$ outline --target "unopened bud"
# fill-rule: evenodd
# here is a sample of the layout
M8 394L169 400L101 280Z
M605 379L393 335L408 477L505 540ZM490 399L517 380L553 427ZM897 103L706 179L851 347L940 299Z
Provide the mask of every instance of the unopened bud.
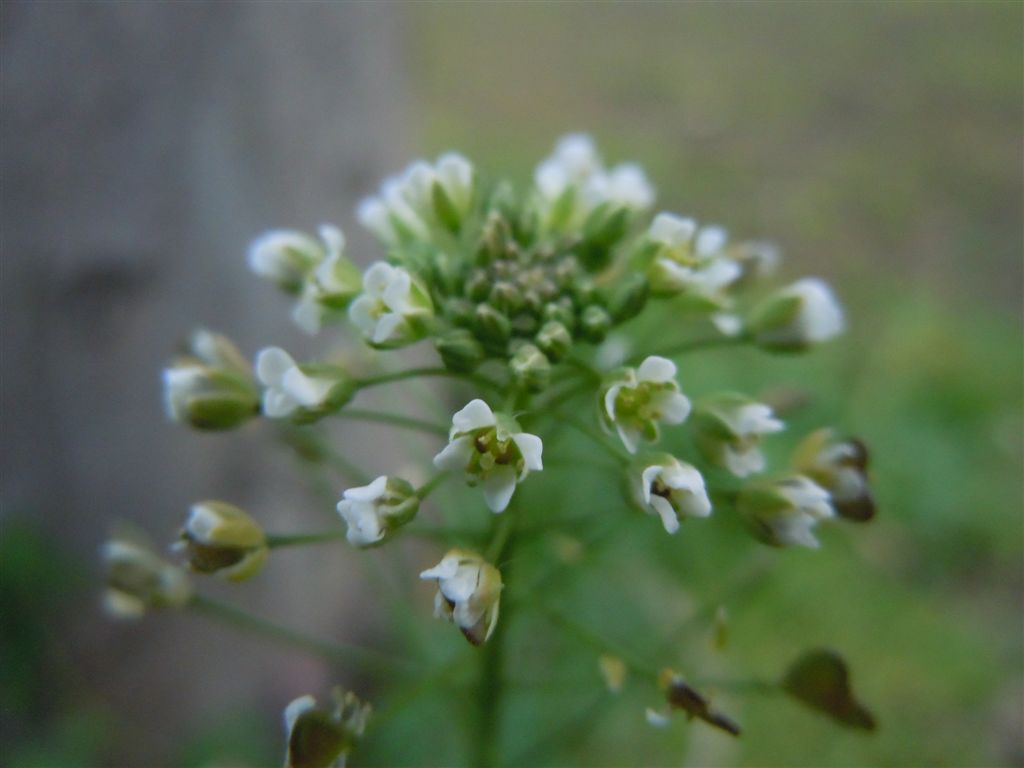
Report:
M232 581L240 581L255 575L265 562L268 552L264 531L250 516L238 507L220 501L205 501L194 505L182 531L178 549L186 554L191 570L207 574L216 573Z
M645 276L638 273L634 273L619 281L608 293L608 310L613 320L617 323L621 323L634 317L640 313L646 304L650 294L650 286Z
M506 343L511 335L511 325L508 317L489 304L481 303L476 308L475 318L478 335L492 344L498 345Z
M234 345L226 337L200 329L191 337L186 354L179 357L166 368L163 375L166 412L174 420L204 430L222 430L236 427L255 416L259 409L259 392L254 380L251 368Z
M757 344L765 348L778 351L801 351L814 344L828 340L843 332L844 322L842 310L828 285L817 278L804 278L768 297L752 310L746 326Z
M538 392L546 388L550 382L551 366L547 357L535 346L531 344L522 344L510 359L509 364L513 377L519 386L529 391Z
M372 709L370 705L362 702L351 692L346 693L336 687L332 692L333 708L318 708L315 697L307 695L294 700L286 708L284 712L287 746L285 768L330 768L343 765L347 756L363 733Z
M602 307L595 305L590 305L583 311L580 322L580 329L585 339L593 343L598 343L605 338L612 325L612 320L608 312Z
M360 548L373 546L381 543L396 530L413 519L419 509L419 498L411 484L401 478L381 476L366 486L346 490L341 501L337 505L337 510L348 526L347 538L350 544Z
M485 352L481 344L469 330L458 328L450 331L435 340L435 344L444 364L449 370L461 372L469 372L475 369L485 357Z
M535 338L537 345L551 360L556 362L564 358L572 346L572 336L564 325L557 321L548 321L540 330Z
M187 604L193 594L186 572L177 566L166 561L155 552L151 545L140 536L122 532L117 534L103 546L102 555L107 571L106 581L107 589L104 600L107 611L119 618L138 618L149 608L178 608Z

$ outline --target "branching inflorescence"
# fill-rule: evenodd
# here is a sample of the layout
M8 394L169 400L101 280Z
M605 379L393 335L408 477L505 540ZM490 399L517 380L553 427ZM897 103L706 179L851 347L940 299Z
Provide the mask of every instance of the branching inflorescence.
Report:
M439 436L433 477L421 486L389 473L339 492L338 512L346 528L324 534L268 535L245 511L221 501L196 503L175 546L190 571L241 580L259 573L274 547L342 537L358 549L384 545L414 521L425 498L445 480L479 486L484 507L496 515L485 551L453 547L420 578L437 581L435 616L454 622L473 646L494 644L503 587L501 564L515 525L514 493L535 472L573 473L574 467L557 455L546 470L545 442L568 427L608 453L627 480L624 503L655 516L671 535L689 518L706 518L722 505L739 513L757 537L770 545L818 547L814 527L837 517L862 522L874 516L864 444L820 430L807 436L787 469L770 473L760 443L786 427L770 405L731 391L694 398L682 389L674 357L701 347L746 344L777 352L802 352L841 333L844 315L825 282L808 277L774 290L765 287L779 263L778 251L768 243L730 240L724 230L666 212L648 218L655 195L642 170L632 163L605 168L588 136L570 135L536 169L533 185L522 193L506 182L487 183L467 160L454 153L413 165L359 205L357 217L386 247L386 258L361 271L347 256L345 237L335 226L322 226L317 237L286 229L268 232L251 244L249 266L295 299L293 319L310 334L346 322L375 350L396 350L429 339L441 362L434 367L357 374L341 362L298 362L279 347L260 350L252 366L226 337L200 329L163 374L170 418L200 430L228 430L260 418L284 424L295 434L329 415L363 416L436 435L442 426L397 414L360 412L348 405L361 389L440 374L460 380L477 394L451 417L447 444ZM118 615L139 615L147 608L193 606L258 630L262 621L196 595L185 569L159 557L134 537L118 536L104 550L109 567L108 606ZM287 707L288 765L327 766L343 761L366 724L370 709L351 694L334 693L334 708L320 709L308 695ZM626 667L660 680L669 706L734 734L740 729L672 671L648 670L606 652L600 662L612 689L621 687ZM636 355L635 318L659 316L661 341ZM694 450L683 458L655 448L667 429L687 432ZM374 657L369 650L330 646L340 659ZM725 488L711 486L710 478L736 478ZM661 725L667 715L651 709L648 720Z

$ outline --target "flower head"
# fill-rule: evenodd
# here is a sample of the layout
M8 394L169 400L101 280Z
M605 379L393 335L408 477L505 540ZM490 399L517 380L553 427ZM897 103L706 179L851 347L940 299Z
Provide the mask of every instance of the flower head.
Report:
M366 547L381 543L386 537L413 518L418 510L419 500L411 484L400 478L381 476L366 486L345 490L342 500L337 504L337 510L348 526L347 539L354 547Z
M344 768L347 756L363 733L372 709L370 705L359 700L354 693L335 688L331 693L333 706L329 708L318 708L316 699L309 695L295 699L285 708L284 718L287 741L285 768Z
M393 266L385 262L376 262L368 268L363 277L363 293L353 301L349 308L349 317L362 333L369 344L379 348L394 348L408 345L424 337L427 330L427 322L433 315L433 305L427 290L404 268Z
M460 549L452 549L442 559L438 565L421 573L419 578L438 580L438 590L435 597L435 617L443 618L456 624L472 644L479 645L488 640L495 628L498 618L500 595L503 586L500 571L476 553Z
M688 517L706 517L711 514L712 506L706 491L704 481L699 471L691 465L679 461L670 455L664 454L645 461L637 474L635 486L635 495L644 509L660 516L663 525L668 533L673 534L679 529L681 519Z
M840 334L844 329L843 311L826 282L816 278L804 278L776 292L754 307L747 322L747 327L756 342L765 348L782 351L800 351L814 344L826 341Z
M657 440L659 433L658 423L674 425L685 421L690 411L690 401L681 392L675 378L677 370L673 362L663 357L649 356L636 368L623 368L608 378L600 391L600 414L602 423L608 431L615 428L628 452L635 453L641 438L651 441Z
M521 431L517 422L507 414L494 413L484 400L474 399L453 416L448 445L434 457L434 465L441 470L464 470L469 484L481 483L488 508L497 513L504 511L507 507L517 484L525 479L531 470L542 471L542 440L537 436Z
M232 581L240 581L255 575L262 567L268 554L266 539L263 529L243 510L235 506L219 501L205 501L193 505L176 547L187 555L190 570L202 573L216 573Z
M308 276L324 256L323 246L312 237L300 231L285 229L275 229L262 234L251 243L248 252L248 264L256 274L273 282L286 292L296 294L300 292Z
M149 608L177 608L186 605L192 596L192 589L187 575L183 569L163 559L141 535L122 531L104 544L101 554L106 567L107 590L104 597L104 603L109 613L119 618L138 618Z
M840 517L849 520L863 522L873 519L875 513L875 504L867 473L869 457L867 447L859 439L837 440L831 429L822 429L809 434L796 449L793 461L794 469L815 482L830 493L832 506Z
M728 235L723 228L716 226L698 227L694 220L662 212L655 218L646 234L651 261L647 271L652 291L657 294L666 295L682 294L709 309L717 309L729 304L724 291L741 277L742 267L736 260L727 257L725 252Z
M698 447L704 457L713 463L726 469L737 477L744 477L763 471L765 467L765 458L760 449L762 436L783 430L785 426L781 421L775 418L770 407L734 393L724 393L706 399L697 404L691 421Z
M813 533L813 529L818 522L835 516L828 491L806 477L799 475L793 475L784 478L756 483L744 488L738 499L738 507L751 523L756 536L766 543L776 546L802 546L815 549L820 545Z
M164 371L163 377L166 412L171 419L204 430L223 430L238 426L257 414L259 407L259 392L254 380L252 369L233 343L224 336L200 328L190 338L185 353L176 358Z
M264 415L271 418L293 417L302 420L312 420L342 407L354 395L355 383L340 368L329 366L299 365L283 349L273 347L262 350L258 355L256 365L258 378L265 388L262 402Z

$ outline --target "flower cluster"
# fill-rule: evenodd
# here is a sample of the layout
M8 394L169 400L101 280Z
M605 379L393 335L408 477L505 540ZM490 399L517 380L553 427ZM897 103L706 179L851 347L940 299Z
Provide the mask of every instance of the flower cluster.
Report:
M360 270L346 253L346 238L338 227L324 224L316 237L294 230L273 229L251 243L250 268L292 297L294 322L312 334L346 321L373 354L366 357L380 369L356 371L336 359L299 361L277 346L257 351L252 365L225 336L197 331L163 374L168 416L200 430L226 430L263 417L308 461L322 461L334 448L296 437L313 422L336 415L366 418L434 435L433 475L419 486L391 472L366 474L350 487L337 489L338 529L323 534L268 534L247 512L223 501L204 501L192 507L174 547L185 567L166 561L138 541L119 538L107 544L108 604L119 615L137 615L150 608L195 606L210 611L210 602L194 594L188 571L239 581L261 572L274 548L344 537L354 549L375 550L398 538L425 534L444 543L446 554L419 577L436 582L435 616L453 623L473 646L486 645L496 634L508 551L526 519L533 537L558 536L565 562L576 562L584 544L555 531L559 520L578 526L582 511L566 514L547 495L588 481L573 474L575 444L560 438L569 430L610 456L627 492L607 506L644 511L674 535L685 521L724 507L746 520L755 538L775 546L819 547L816 526L837 519L864 522L875 515L865 444L821 429L806 436L787 463L777 461L785 410L771 399L730 391L699 391L702 378L687 353L706 347L748 345L768 352L803 353L844 329L844 315L828 285L814 277L771 288L780 260L778 248L761 240L732 240L724 228L665 211L649 216L656 196L642 169L631 163L606 166L589 137L573 134L560 140L524 190L488 179L457 153L414 163L360 203L355 217L386 247L386 257ZM369 709L352 695L337 692L329 709L304 695L286 708L288 766L339 766L361 735ZM363 389L421 376L446 375L474 392L447 426L396 413L350 408ZM735 735L740 729L674 672L660 676L669 706ZM435 367L392 368L393 351L427 340L438 354ZM448 503L433 511L431 493L454 478L480 490L464 496L470 506ZM600 669L610 690L618 691L635 670L615 654L601 654ZM426 525L418 520L424 507L445 525ZM666 713L650 710L651 722L667 723ZM342 469L361 476L342 456Z

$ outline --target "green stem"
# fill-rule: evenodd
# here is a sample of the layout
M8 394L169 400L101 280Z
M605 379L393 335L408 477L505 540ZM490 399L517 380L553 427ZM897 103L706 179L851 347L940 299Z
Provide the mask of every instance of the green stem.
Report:
M419 367L416 368L382 374L357 380L356 384L359 389L369 388L383 384L415 378L430 377L441 377L461 379L474 383L479 386L493 390L499 389L497 383L482 375L458 372L441 367Z
M242 631L249 632L311 653L332 662L356 666L385 675L394 675L415 665L407 659L390 656L371 649L346 644L334 643L313 638L243 611L233 606L199 595L194 595L187 606L198 613L222 622Z
M443 481L448 474L444 472L438 472L415 491L416 496L422 501L428 497Z
M314 533L298 534L267 534L267 546L272 549L277 548L310 544L325 543L345 538L347 532L338 530L340 531L331 531Z
M615 459L618 464L628 463L630 458L625 452L609 443L600 432L580 421L574 417L569 416L561 412L554 412L554 416L572 427L589 438Z
M590 646L599 653L612 655L620 659L637 674L656 680L658 673L657 669L634 654L605 640L584 626L545 606L541 606L539 610L548 620L564 629L585 644Z
M434 435L448 436L448 428L442 425L403 415L364 409L347 408L337 412L336 416L343 418L381 423Z
M651 353L665 357L672 357L692 351L741 345L749 342L750 338L743 334L735 336L712 336L688 340L664 349L657 350ZM637 355L630 359L630 364L634 364L643 360L648 355Z

